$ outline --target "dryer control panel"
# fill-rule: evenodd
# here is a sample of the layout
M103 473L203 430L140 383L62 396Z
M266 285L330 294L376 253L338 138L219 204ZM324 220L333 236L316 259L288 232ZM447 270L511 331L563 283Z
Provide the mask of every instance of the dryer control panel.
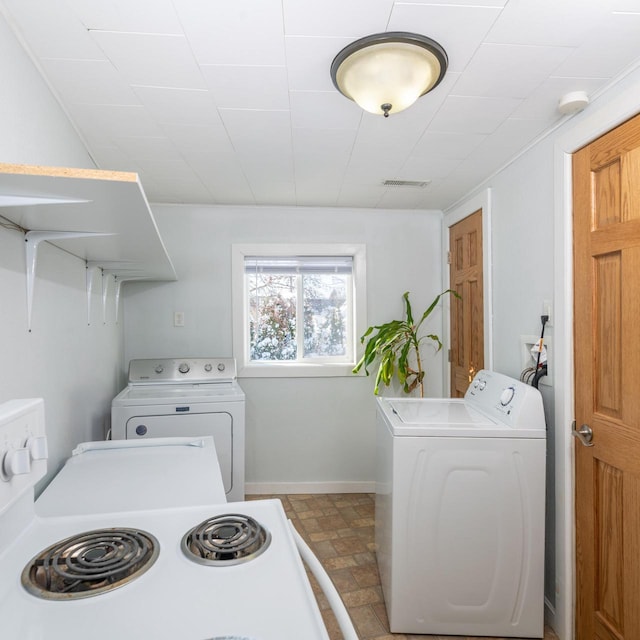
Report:
M175 359L134 359L129 362L129 385L154 384L178 384L182 383L197 384L209 384L219 382L227 382L236 378L236 362L234 358L179 358Z
M465 393L465 401L483 412L514 428L541 429L546 429L542 399L540 392L536 389L518 380L493 371L481 370L476 375Z

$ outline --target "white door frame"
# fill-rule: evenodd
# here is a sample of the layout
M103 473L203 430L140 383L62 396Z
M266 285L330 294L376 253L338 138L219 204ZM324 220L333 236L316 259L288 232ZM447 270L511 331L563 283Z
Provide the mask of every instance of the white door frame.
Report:
M487 188L463 203L450 210L444 211L442 229L443 265L443 274L442 291L448 289L450 285L450 269L447 259L450 248L449 238L450 234L450 227L482 208L483 291L484 325L484 369L493 369L492 320L493 315L492 310L493 301L491 285L492 281L491 272L491 189ZM451 344L450 327L450 300L448 296L444 301L443 314L443 342L446 346ZM449 397L451 392L451 383L450 364L447 357L443 357L443 391L445 397Z

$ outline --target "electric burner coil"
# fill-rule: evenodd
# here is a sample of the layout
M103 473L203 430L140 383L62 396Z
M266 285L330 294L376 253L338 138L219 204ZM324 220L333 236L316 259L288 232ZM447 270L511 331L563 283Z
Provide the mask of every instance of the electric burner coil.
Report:
M25 567L21 576L22 585L31 595L50 600L70 600L95 596L122 586L143 574L153 565L159 555L159 544L156 538L147 532L125 528L108 528L95 530L78 534L57 542L35 556Z
M255 558L264 552L271 543L271 533L253 518L240 514L225 514L207 519L186 533L183 538L181 544L182 550L189 559L201 564L215 566L227 566L246 562Z

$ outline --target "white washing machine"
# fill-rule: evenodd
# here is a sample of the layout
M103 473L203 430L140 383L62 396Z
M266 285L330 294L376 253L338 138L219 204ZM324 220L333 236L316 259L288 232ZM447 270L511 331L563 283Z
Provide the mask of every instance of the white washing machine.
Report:
M234 358L186 358L182 359L139 359L130 361L128 386L115 397L112 403L111 418L112 438L132 440L167 437L213 436L227 501L244 501L245 467L245 396L236 379L236 364Z
M546 427L540 391L506 376L485 370L478 372L463 399L378 398L377 411L376 548L391 632L415 634L541 638L544 633L544 546Z

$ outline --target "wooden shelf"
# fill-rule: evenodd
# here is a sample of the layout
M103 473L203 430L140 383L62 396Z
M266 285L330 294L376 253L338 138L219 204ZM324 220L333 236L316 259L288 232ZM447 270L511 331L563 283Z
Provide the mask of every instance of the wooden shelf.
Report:
M0 163L0 215L26 231L28 312L28 324L30 329L33 291L38 243L46 241L84 260L92 270L98 269L119 279L120 283L132 280L176 280L176 273L159 233L138 177L135 173ZM87 284L89 303L91 296L91 279Z
M82 238L50 240L51 243L85 260L97 263L105 262L104 268L109 268L110 263L127 263L145 279L176 280L175 270L163 244L138 177L135 173L0 163L0 215L29 231L65 231L109 234Z

